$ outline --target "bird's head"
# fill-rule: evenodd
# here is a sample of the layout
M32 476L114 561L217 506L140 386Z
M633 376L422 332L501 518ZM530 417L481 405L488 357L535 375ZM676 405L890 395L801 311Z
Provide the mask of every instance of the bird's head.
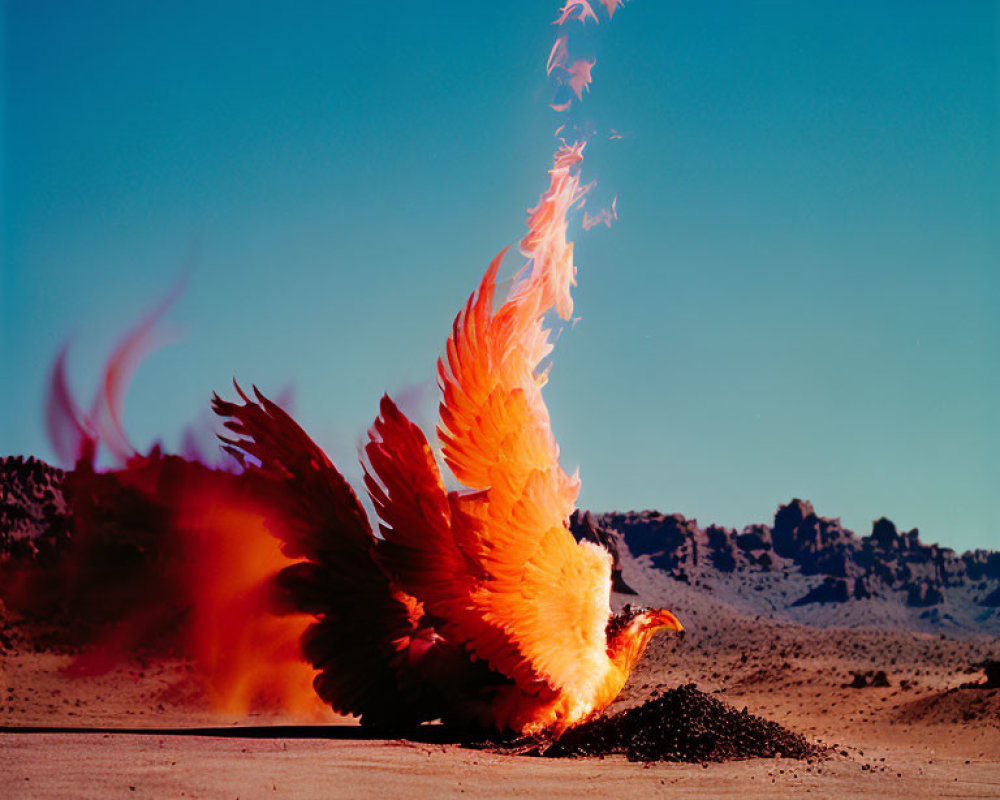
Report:
M642 655L653 635L662 630L671 630L683 634L683 627L675 615L666 609L638 607L627 604L619 613L611 617L606 628L608 656L627 674Z

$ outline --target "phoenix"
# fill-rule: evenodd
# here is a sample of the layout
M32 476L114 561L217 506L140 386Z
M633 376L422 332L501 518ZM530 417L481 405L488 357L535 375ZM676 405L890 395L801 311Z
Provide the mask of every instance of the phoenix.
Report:
M191 655L222 707L244 706L264 688L290 701L305 694L367 724L399 728L430 721L552 739L602 713L614 701L657 631L683 631L679 620L666 609L631 608L612 614L612 557L597 544L576 541L567 526L580 490L580 479L563 471L543 394L553 342L545 320L553 310L565 323L572 319L576 269L566 227L569 211L582 208L591 185L580 186L579 164L585 144L562 142L549 173L549 187L528 214L528 231L518 248L527 261L499 299L497 278L506 250L498 254L456 318L436 368L441 397L436 437L452 490L425 435L387 395L362 447L364 486L378 519L374 528L357 496L330 459L280 404L236 386L237 400L212 399L228 430L222 444L243 469L211 468L197 452L184 458L154 450L142 457L128 442L121 424L124 388L169 299L131 334L112 356L89 414L82 414L64 380L65 348L56 360L47 417L55 451L74 466L65 483L74 526L63 561L0 572L0 597L12 606L30 611L60 605L87 618L120 618L112 644L123 653L183 620L182 650ZM581 101L595 60L570 59L567 32L559 33L545 67ZM568 0L556 21L598 19L588 0ZM101 441L123 467L107 474L95 471L95 454ZM615 204L595 217L584 213L584 228L617 217ZM622 0L600 0L611 17Z
M441 395L436 440L452 487L423 431L386 395L361 449L365 488L378 519L374 528L354 491L328 457L280 404L236 386L235 402L215 396L212 405L229 430L222 443L241 469L211 468L202 457L138 453L127 441L121 423L124 386L160 312L143 322L114 353L89 414L83 415L67 390L62 352L53 373L49 421L54 443L76 461L64 487L74 526L63 558L0 572L0 597L13 608L36 614L58 606L79 614L81 627L108 618L115 634L102 648L124 652L153 643L180 623L180 650L191 657L218 708L237 712L260 696L274 697L287 709L327 705L366 724L399 729L437 719L461 728L491 729L550 740L598 715L616 698L656 632L683 628L667 609L630 608L612 615L612 557L604 547L574 538L566 524L576 505L581 481L563 470L543 394L553 342L545 320L553 310L564 322L572 319L576 269L566 216L581 205L589 187L579 185L583 143L560 146L549 174L549 186L528 216L528 230L518 248L527 261L498 299L498 276L506 251L499 253L457 316L436 369ZM117 471L96 472L93 461L101 441L123 464Z
M433 450L422 431L386 395L363 447L364 483L378 516L378 537L356 495L336 467L287 412L258 392L250 397L237 386L238 403L214 397L214 408L235 436L224 437L225 448L239 460L258 494L281 509L272 530L294 562L276 576L292 607L317 617L302 637L302 651L318 672L314 685L320 697L338 713L360 715L362 723L395 726L439 719L448 723L553 737L598 715L616 698L656 631L683 629L676 617L665 609L631 609L611 614L611 555L598 545L574 539L567 526L581 482L563 470L541 390L548 376L538 366L553 348L543 318L554 306L565 319L573 312L569 286L576 281L571 246L565 239L565 212L582 194L573 167L583 146L564 146L557 155L549 190L529 216L529 232L520 247L531 259L503 302L494 308L501 251L456 319L436 371L442 395L437 432L445 464L464 489L447 491Z

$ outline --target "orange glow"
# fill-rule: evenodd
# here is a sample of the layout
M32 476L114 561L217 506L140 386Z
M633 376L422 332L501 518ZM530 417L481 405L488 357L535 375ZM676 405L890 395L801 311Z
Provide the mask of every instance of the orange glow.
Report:
M123 469L97 473L86 460L66 476L64 494L72 516L72 531L65 550L54 564L31 565L0 574L0 596L10 608L43 618L68 613L73 621L70 643L87 646L67 671L77 677L102 673L141 650L149 655L174 653L190 658L215 710L242 715L253 709L278 709L300 714L330 714L311 686L316 672L303 660L298 642L313 618L292 612L276 589L275 574L292 563L271 533L282 522L277 511L259 503L239 476L154 450L149 455L132 457Z
M244 714L256 707L276 708L301 714L329 713L311 686L316 671L302 659L298 641L313 618L302 614L278 614L281 605L273 579L279 570L295 562L281 553L278 541L269 532L265 514L249 505L246 498L224 490L212 492L202 488L185 494L177 519L177 529L184 536L189 568L182 577L190 606L190 618L186 633L189 649L215 708L226 713Z

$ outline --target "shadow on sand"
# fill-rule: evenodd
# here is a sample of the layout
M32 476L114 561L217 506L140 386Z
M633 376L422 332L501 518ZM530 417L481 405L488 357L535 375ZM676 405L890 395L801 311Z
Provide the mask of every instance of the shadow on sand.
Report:
M32 726L0 726L0 734L70 734L166 736L191 737L208 737L238 739L303 739L359 741L392 740L407 740L419 743L469 745L471 739L457 731L447 729L439 725L429 725L397 731L367 728L356 725L279 725L196 727L191 728L155 727Z

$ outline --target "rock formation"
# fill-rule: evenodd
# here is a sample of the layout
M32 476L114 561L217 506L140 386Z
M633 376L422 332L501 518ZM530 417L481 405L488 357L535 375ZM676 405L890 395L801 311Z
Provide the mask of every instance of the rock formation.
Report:
M605 547L613 557L613 585L616 592L636 594L622 576L621 547L673 579L704 591L724 591L730 603L740 600L758 613L789 613L797 619L823 608L879 603L883 619L918 619L927 631L950 625L975 631L985 620L990 631L1000 626L1000 552L977 550L958 555L952 549L921 542L918 530L900 531L885 517L876 520L869 535L859 537L836 518L821 517L807 500L795 499L777 509L772 525L753 523L739 531L714 525L701 528L696 520L655 511L595 513L578 509L570 518L570 528L577 540L585 539ZM63 496L75 498L73 476L33 458L9 457L0 460L0 571L17 570L22 563L46 564L59 557L73 537L74 524ZM101 543L115 553L137 550L144 560L157 559L155 530L139 543L111 519ZM102 520L99 504L75 502L91 522ZM127 494L127 489L114 484L106 490Z
M617 531L633 555L648 558L651 564L676 580L710 589L728 576L759 576L754 581L728 584L728 591L748 597L753 591L768 595L771 610L868 601L892 604L908 609L932 626L953 624L975 630L978 616L969 606L986 610L1000 608L1000 553L976 549L958 556L953 549L921 542L918 530L900 531L885 517L874 521L870 535L860 537L842 525L839 519L819 516L810 502L797 498L778 508L772 525L752 524L738 531L714 525L701 528L695 519L653 511L605 513L596 517L594 525L606 531ZM956 621L956 602L966 623ZM763 575L771 574L775 578L768 583Z

